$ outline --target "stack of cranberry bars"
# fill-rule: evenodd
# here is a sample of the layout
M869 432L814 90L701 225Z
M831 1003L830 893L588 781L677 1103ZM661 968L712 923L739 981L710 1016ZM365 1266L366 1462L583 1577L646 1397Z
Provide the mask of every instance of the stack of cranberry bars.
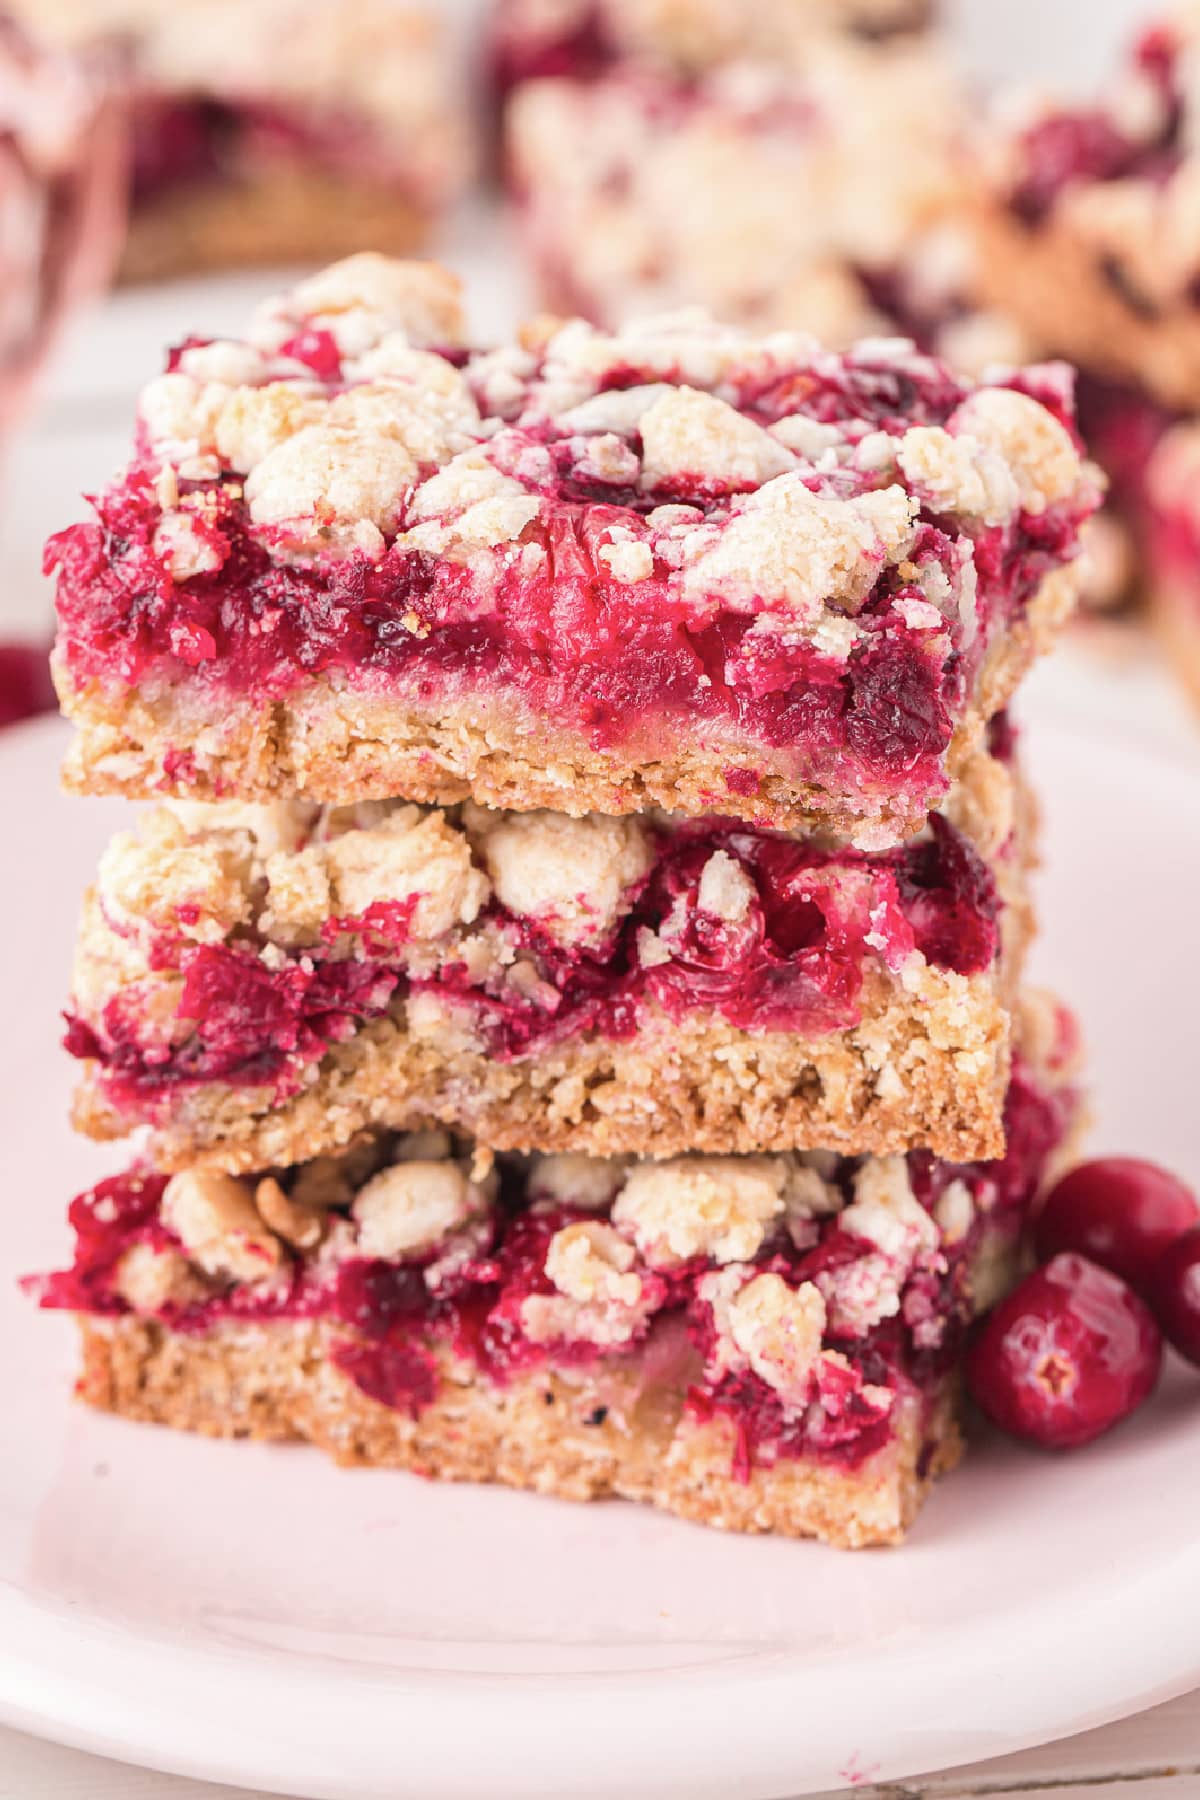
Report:
M243 341L188 339L143 394L130 466L48 550L58 581L57 687L76 728L67 784L155 802L106 852L84 906L67 1039L81 1066L76 1123L97 1138L143 1133L134 1166L73 1202L74 1264L39 1283L42 1302L81 1317L84 1397L104 1409L210 1433L313 1440L340 1460L512 1483L575 1498L620 1493L714 1524L860 1545L899 1539L934 1477L958 1458L957 1365L967 1323L1015 1278L1025 1214L1074 1124L1071 1021L1053 1001L1018 992L1030 923L1031 804L1003 707L1072 607L1078 532L1099 498L1073 430L1067 377L1052 365L972 386L900 340L867 341L840 356L793 332L756 336L686 312L607 333L580 322L542 321L501 350L464 349L457 285L439 268L366 256L332 267L260 310Z

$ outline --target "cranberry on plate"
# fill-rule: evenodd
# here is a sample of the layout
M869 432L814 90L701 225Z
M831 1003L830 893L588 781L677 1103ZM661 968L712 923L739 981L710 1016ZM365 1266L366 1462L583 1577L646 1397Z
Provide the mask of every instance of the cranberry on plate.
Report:
M1194 1227L1174 1240L1161 1254L1147 1284L1147 1297L1164 1334L1177 1351L1189 1361L1200 1367L1200 1227Z
M1122 1280L1076 1253L1060 1254L1021 1283L986 1319L969 1350L966 1367L968 1386L979 1407L1003 1430L1047 1448L1073 1448L1090 1442L1132 1412L1154 1390L1161 1363L1161 1335L1150 1310Z
M1142 1159L1112 1156L1083 1163L1070 1170L1050 1191L1035 1224L1035 1241L1039 1262L1046 1262L1062 1252L1075 1252L1111 1271L1144 1294L1160 1255L1179 1236L1200 1222L1200 1207L1190 1189L1169 1171Z

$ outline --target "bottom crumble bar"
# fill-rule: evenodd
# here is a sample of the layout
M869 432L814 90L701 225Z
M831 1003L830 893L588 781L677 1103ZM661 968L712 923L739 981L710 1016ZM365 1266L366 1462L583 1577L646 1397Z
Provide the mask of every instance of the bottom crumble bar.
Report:
M312 1324L273 1324L199 1339L133 1318L84 1321L80 1395L96 1408L211 1436L311 1442L343 1465L403 1468L433 1478L502 1484L578 1501L615 1497L647 1502L682 1517L722 1529L816 1538L845 1549L901 1542L935 1479L955 1466L962 1453L953 1379L947 1377L933 1399L905 1398L887 1443L855 1469L796 1460L738 1474L736 1429L727 1419L698 1423L683 1415L683 1388L642 1396L634 1379L571 1370L522 1376L501 1388L481 1381L475 1371L447 1369L438 1397L414 1417L369 1400L327 1364L323 1328Z
M958 1456L954 1398L962 1342L970 1320L1007 1291L1020 1272L1028 1211L1067 1153L1079 1110L1071 1079L1074 1027L1059 1007L1025 998L1023 1037L1006 1108L1007 1153L996 1162L950 1163L928 1155L846 1158L823 1152L647 1160L560 1155L501 1157L441 1132L365 1134L339 1156L241 1178L204 1168L167 1176L145 1166L104 1181L72 1202L73 1265L27 1284L45 1306L79 1315L86 1340L82 1397L113 1412L217 1435L308 1439L344 1462L406 1467L444 1478L497 1480L576 1498L621 1494L729 1529L773 1530L849 1546L898 1540L933 1477Z

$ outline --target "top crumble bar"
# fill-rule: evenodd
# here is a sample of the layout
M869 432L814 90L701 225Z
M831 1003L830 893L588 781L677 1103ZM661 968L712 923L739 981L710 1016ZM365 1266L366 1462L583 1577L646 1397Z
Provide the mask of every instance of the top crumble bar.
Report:
M688 312L603 334L582 322L542 321L505 349L464 351L458 283L439 267L360 256L329 268L260 310L245 341L189 339L142 395L133 462L94 504L97 518L54 536L46 560L58 579L57 688L79 731L65 766L76 791L256 800L296 795L336 804L381 797L619 814L654 806L836 833L870 849L915 832L1074 600L1079 527L1099 503L1099 485L1072 432L1069 372L1048 365L975 386L901 340L872 340L836 356L797 332L754 336Z

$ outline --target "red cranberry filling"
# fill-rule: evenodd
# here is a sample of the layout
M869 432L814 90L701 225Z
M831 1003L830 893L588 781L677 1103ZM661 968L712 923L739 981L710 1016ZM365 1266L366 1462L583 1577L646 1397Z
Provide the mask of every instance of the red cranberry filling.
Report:
M160 1316L172 1329L199 1333L231 1318L246 1322L324 1317L344 1329L330 1352L337 1366L371 1398L416 1413L438 1392L434 1351L447 1345L498 1384L538 1367L638 1360L643 1382L656 1379L687 1390L687 1405L696 1418L726 1417L735 1425L742 1474L762 1461L804 1454L852 1467L886 1443L891 1431L889 1403L864 1388L928 1393L956 1353L967 1319L963 1278L983 1232L1018 1231L1050 1151L1061 1140L1072 1104L1069 1094L1046 1095L1019 1066L1007 1108L1008 1152L991 1164L949 1165L916 1154L908 1160L915 1194L930 1208L951 1181L963 1181L977 1200L976 1219L966 1237L908 1277L900 1313L855 1339L829 1339L846 1361L822 1362L810 1407L790 1408L752 1372L709 1377L703 1371L713 1337L712 1314L696 1292L710 1265L699 1259L664 1274L643 1273L650 1317L634 1343L613 1350L585 1341L535 1343L522 1331L522 1302L554 1291L544 1271L549 1240L565 1225L596 1213L563 1202L531 1207L521 1164L506 1160L491 1242L428 1285L422 1271L435 1252L401 1263L350 1258L329 1271L301 1260L265 1285L217 1287L203 1301L165 1307ZM157 1216L165 1179L136 1172L100 1183L70 1207L77 1247L71 1269L28 1282L45 1307L97 1314L126 1312L115 1285L119 1258L135 1243L176 1244ZM813 1247L797 1250L786 1237L769 1238L756 1260L758 1270L779 1272L793 1286L853 1262L867 1249L833 1218L817 1222ZM848 1196L856 1162L843 1158L833 1177Z
M699 1008L716 1010L738 1028L821 1034L857 1023L864 964L873 955L896 969L915 947L935 966L970 975L989 969L998 950L998 902L992 875L965 838L938 814L930 837L885 853L828 852L784 835L704 821L660 836L658 859L617 932L601 946L564 948L534 922L493 903L489 913L534 962L553 1000L475 984L462 963L446 963L439 976L415 985L472 1002L489 1054L504 1060L586 1032L620 1039L636 1032L643 1006L653 1002L677 1018ZM209 1082L294 1089L303 1068L410 991L399 955L411 908L380 905L355 920L328 920L322 946L290 953L279 966L267 967L250 941L208 946L164 937L155 946L154 965L184 975L178 1017L191 1027L180 1041L153 1036L137 986L111 999L97 1022L69 1015L65 1044L71 1054L101 1065L111 1101L134 1106L184 1086ZM701 871L718 849L735 857L755 887L744 917L732 924L704 910L700 902ZM646 930L668 934L670 961L646 966L639 959L639 939ZM343 956L344 933L352 930L363 944L362 957Z
M259 159L298 158L333 167L346 166L361 175L394 177L404 171L384 166L389 161L386 148L365 122L344 112L330 114L300 113L261 102L230 103L203 96L173 96L149 92L140 96L133 110L132 159L132 196L135 207L161 201L201 183L234 182Z

